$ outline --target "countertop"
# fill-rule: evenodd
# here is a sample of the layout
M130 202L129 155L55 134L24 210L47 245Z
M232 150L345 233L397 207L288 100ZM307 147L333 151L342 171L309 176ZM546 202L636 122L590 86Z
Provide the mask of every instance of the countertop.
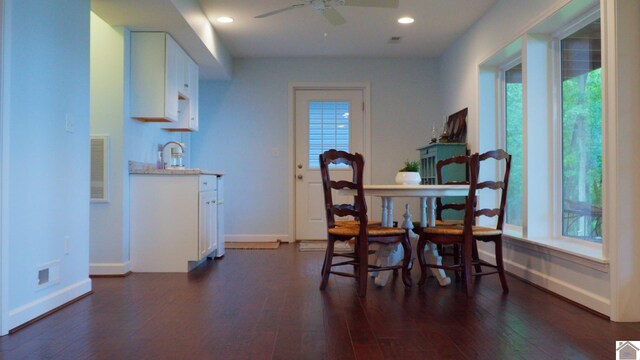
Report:
M160 175L210 175L221 176L225 174L219 171L205 170L200 169L196 168L186 169L156 169L154 164L133 161L129 161L129 174L137 174Z

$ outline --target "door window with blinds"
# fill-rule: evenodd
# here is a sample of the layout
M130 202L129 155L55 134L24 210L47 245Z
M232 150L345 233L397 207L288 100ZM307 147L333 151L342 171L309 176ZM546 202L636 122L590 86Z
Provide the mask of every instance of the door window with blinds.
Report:
M309 114L308 118L309 150L308 168L313 169L319 169L319 155L325 151L332 149L349 152L350 148L350 103L347 101L309 101L308 108ZM339 165L336 167L344 167L344 165Z

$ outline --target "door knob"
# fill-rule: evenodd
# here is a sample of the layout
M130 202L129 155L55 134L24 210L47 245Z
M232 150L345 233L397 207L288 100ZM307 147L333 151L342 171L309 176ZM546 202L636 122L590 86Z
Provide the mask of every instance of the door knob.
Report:
M297 174L297 178L301 180L303 179L303 175L299 174L298 176Z
M303 165L302 164L298 164L297 167L300 169L302 169Z

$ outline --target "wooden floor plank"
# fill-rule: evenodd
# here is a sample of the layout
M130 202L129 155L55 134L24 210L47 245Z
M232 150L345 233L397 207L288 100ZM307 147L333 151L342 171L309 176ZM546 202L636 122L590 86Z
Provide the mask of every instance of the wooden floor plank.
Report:
M615 358L615 340L640 340L640 323L613 323L509 276L510 294L503 296L498 277L487 277L476 283L476 296L468 299L460 282L442 288L431 277L423 287L416 286L420 271L413 272L414 286L407 291L398 276L392 276L387 287L379 288L369 278L367 298L358 298L355 279L332 276L325 291L318 290L323 252L298 252L296 245L283 244L278 250L228 252L223 259L208 262L188 274L149 274L135 273L125 278L93 278L94 294L71 305L13 334L0 338L0 359L177 359L181 358L206 359L503 359Z

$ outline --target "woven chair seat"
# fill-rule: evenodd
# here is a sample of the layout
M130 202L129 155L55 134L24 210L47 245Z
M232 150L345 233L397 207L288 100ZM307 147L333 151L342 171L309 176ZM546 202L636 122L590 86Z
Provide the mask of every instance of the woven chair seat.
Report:
M444 235L461 236L463 233L463 225L452 225L450 226L441 226L431 227L424 229L424 233L428 235L430 234L435 235ZM501 235L502 231L497 229L478 226L473 226L472 229L474 237L492 236Z
M371 227L367 227L367 232L369 237L386 236L404 235L406 229L400 228ZM329 234L337 236L349 236L354 237L359 235L359 228L352 226L343 226L339 227L335 227L328 230Z
M462 225L464 224L464 220L436 220L436 226L445 226L458 225Z
M334 223L338 227L351 226L355 226L355 227L359 226L360 222L356 220L339 220ZM381 221L368 221L367 225L370 226L381 226Z

